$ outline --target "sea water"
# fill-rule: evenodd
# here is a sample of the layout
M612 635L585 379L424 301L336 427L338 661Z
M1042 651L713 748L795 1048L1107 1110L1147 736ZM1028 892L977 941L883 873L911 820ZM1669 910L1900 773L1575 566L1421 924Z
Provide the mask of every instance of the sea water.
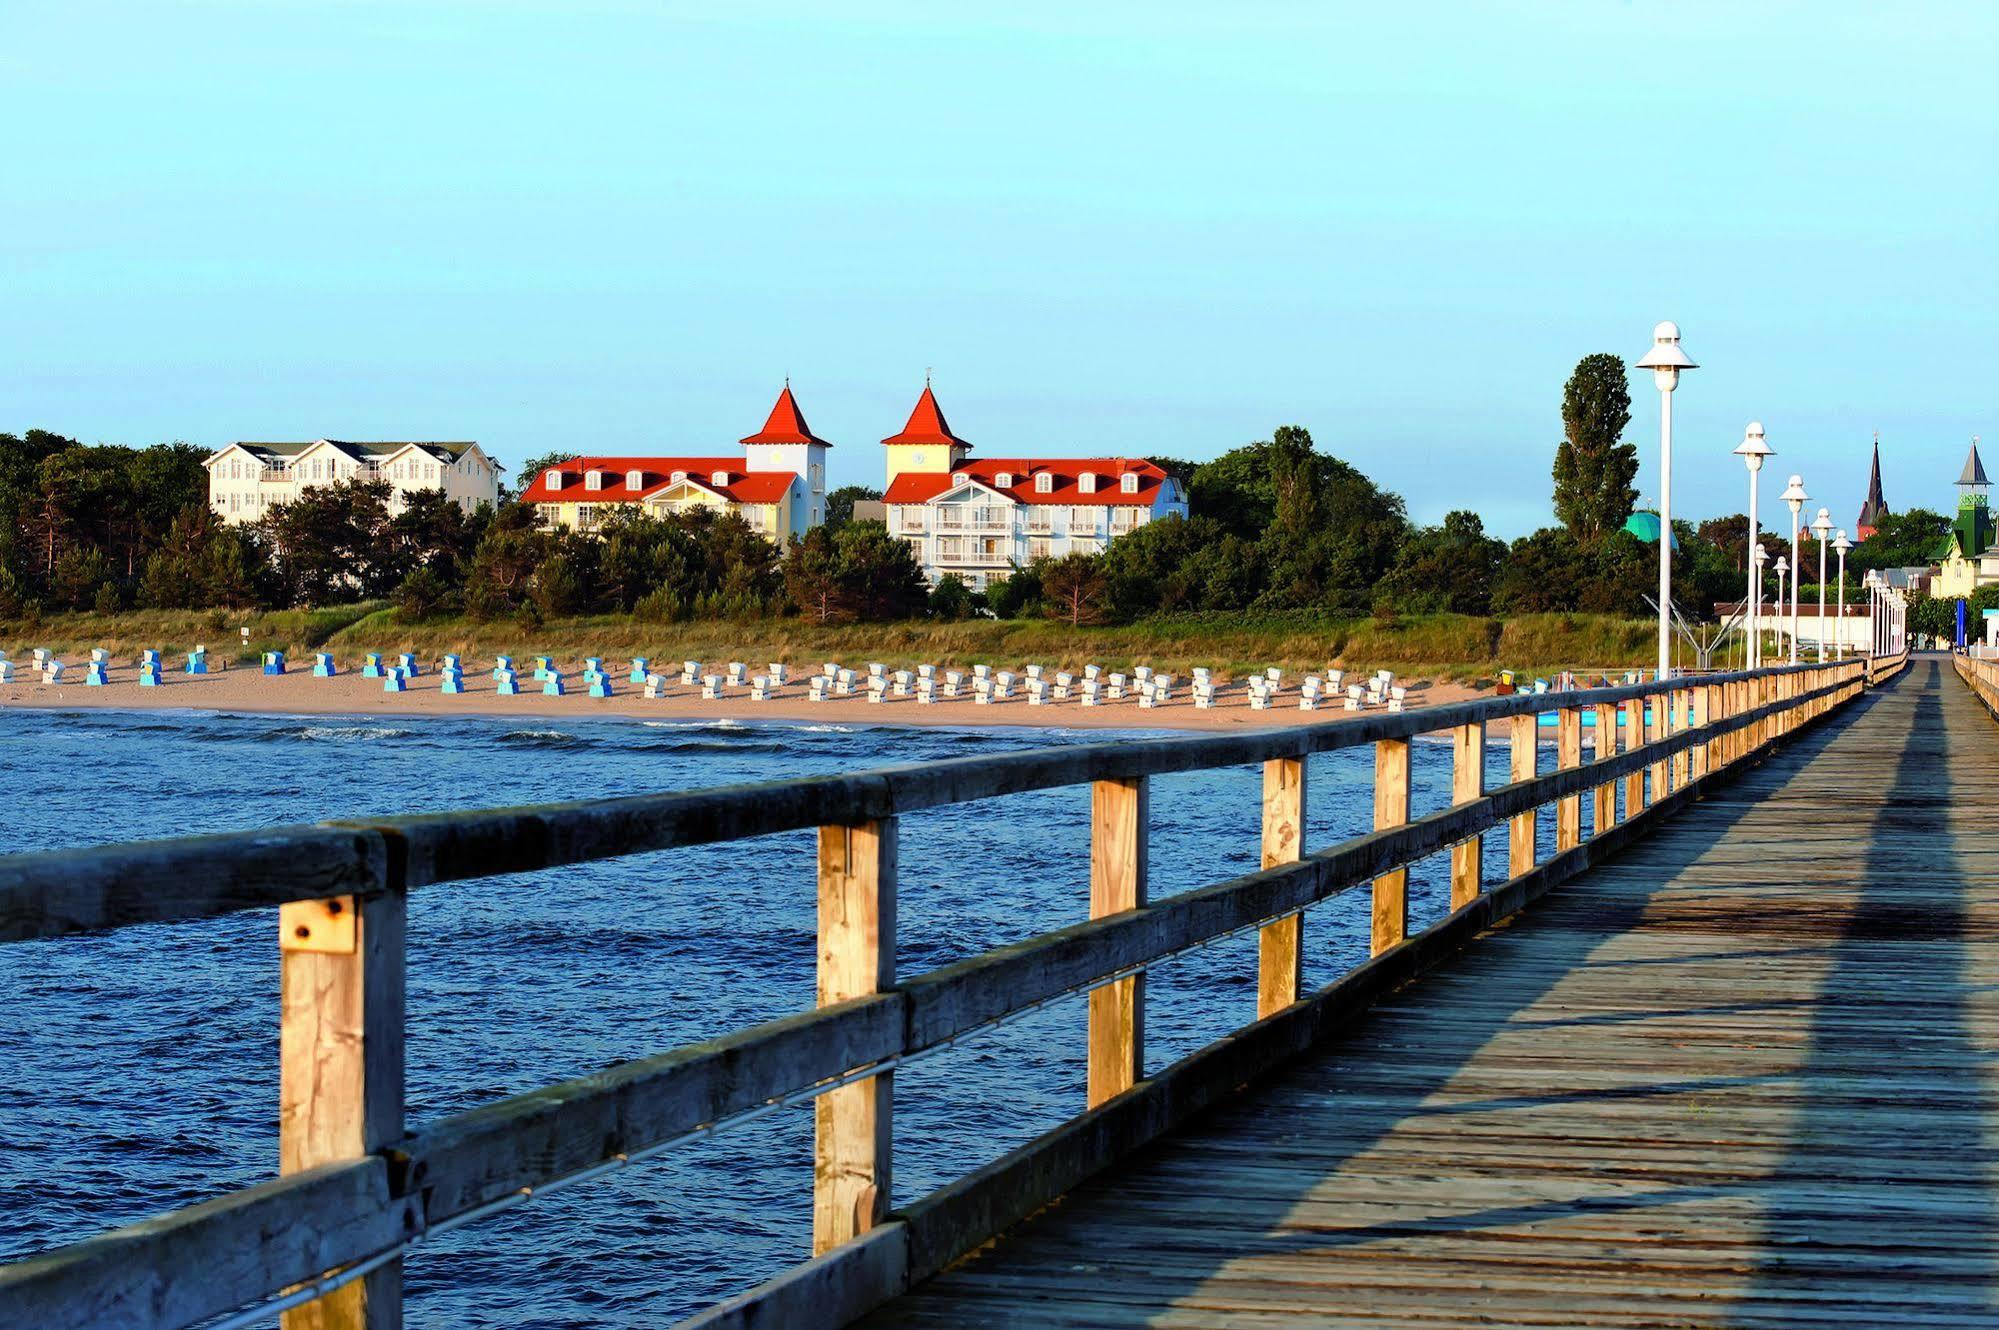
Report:
M630 795L1146 736L1036 729L523 718L344 718L96 710L0 712L0 755L9 778L0 854L353 817ZM408 914L408 1126L812 1006L815 945L814 834L806 831L418 890ZM0 1261L19 1258L275 1175L279 962L275 910L0 947ZM810 1253L811 1112L791 1108L417 1245L405 1264L411 1327L656 1327L775 1274ZM898 970L913 975L1088 916L1088 787L1077 786L910 814L900 826ZM894 1199L907 1203L1054 1127L1083 1107L1083 1002L1071 997L895 1071ZM1155 779L1151 799L1151 891L1155 899L1256 869L1261 773L1247 766ZM1154 1070L1254 1018L1256 941L1253 931L1163 962L1148 976L1147 1065ZM1309 760L1308 845L1322 849L1370 827L1373 755L1366 746ZM1307 914L1307 982L1324 984L1366 956L1368 910L1363 887ZM1413 744L1414 813L1448 804L1450 747L1432 738ZM1437 855L1411 873L1412 929L1442 916L1448 901L1447 856ZM1487 879L1504 872L1504 834L1487 835ZM1506 747L1495 733L1488 781L1505 781Z

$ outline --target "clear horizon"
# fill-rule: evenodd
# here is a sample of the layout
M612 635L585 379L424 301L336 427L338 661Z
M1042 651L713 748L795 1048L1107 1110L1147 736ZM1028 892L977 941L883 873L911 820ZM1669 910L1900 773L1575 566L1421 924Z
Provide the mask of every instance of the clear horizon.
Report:
M992 17L872 4L833 19L793 5L738 5L723 15L633 3L202 3L12 11L0 24L1 108L20 126L7 182L0 432L41 427L100 443L292 438L476 438L511 468L540 452L710 452L756 430L787 373L815 430L836 443L829 484L881 484L880 439L900 428L930 366L952 426L984 454L1168 454L1202 461L1292 423L1405 499L1418 522L1470 507L1507 538L1546 524L1562 381L1585 353L1642 354L1656 320L1678 320L1696 362L1675 398L1675 515L1693 519L1742 510L1747 484L1732 450L1749 419L1764 421L1775 460L1851 528L1878 428L1888 505L1945 507L1971 434L1994 435L1985 353L1999 332L1992 259L1999 10L1966 4L1923 7L1542 4L1517 13L1456 4L1409 16L1276 6L1016 7ZM1658 394L1634 377L1632 427L1645 499L1656 498Z

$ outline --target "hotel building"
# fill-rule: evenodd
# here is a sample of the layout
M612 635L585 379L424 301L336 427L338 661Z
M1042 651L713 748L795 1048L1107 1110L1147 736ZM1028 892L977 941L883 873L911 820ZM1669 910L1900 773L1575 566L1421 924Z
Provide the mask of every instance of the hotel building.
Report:
M306 488L347 480L382 480L392 487L391 510L400 510L404 495L416 490L440 490L469 514L480 502L498 504L500 465L487 457L475 442L361 442L322 439L303 442L236 442L214 453L204 464L210 476L210 505L229 524L259 521L273 506L293 500Z

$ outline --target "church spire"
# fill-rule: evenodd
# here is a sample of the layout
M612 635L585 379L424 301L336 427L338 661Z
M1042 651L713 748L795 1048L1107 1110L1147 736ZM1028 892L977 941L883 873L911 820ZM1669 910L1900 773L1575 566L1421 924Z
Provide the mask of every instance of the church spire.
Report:
M1882 492L1879 459L1879 435L1877 430L1874 435L1872 464L1867 494L1856 523L1858 539L1864 540L1876 533L1881 521L1890 514Z

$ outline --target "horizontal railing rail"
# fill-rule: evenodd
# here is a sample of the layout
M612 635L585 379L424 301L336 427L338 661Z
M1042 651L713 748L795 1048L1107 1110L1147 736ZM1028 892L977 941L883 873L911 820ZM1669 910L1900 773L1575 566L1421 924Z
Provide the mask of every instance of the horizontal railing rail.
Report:
M1963 654L1955 654L1953 658L1954 668L1959 676L1981 700L1995 719L1999 719L1999 662L1977 658Z
M678 794L297 827L0 859L0 940L15 941L278 905L285 980L280 1096L284 1177L0 1269L0 1323L182 1327L250 1305L249 1316L316 1299L315 1324L377 1327L398 1324L400 1254L417 1240L790 1102L816 1100L815 1261L708 1314L707 1324L746 1324L788 1306L819 1324L861 1314L1221 1092L1309 1041L1328 1002L1359 999L1410 974L1677 806L1708 777L1858 694L1877 662L1857 660L1564 693L1522 694L1281 730L1085 745ZM402 909L412 887L810 828L819 829L820 1007L475 1109L407 1134L401 1110ZM1083 783L1092 786L1091 919L898 982L893 973L897 818L909 812ZM893 1067L1024 1011L1079 992L1089 994L1089 1111L1049 1136L891 1217L886 1140ZM1146 829L1151 777L1252 763L1264 767L1262 869L1153 902L1147 898ZM1260 929L1257 1021L1224 1043L1147 1078L1142 1043L1144 970L1168 957L1251 928ZM1305 758L1365 745L1375 747L1375 830L1320 851L1305 848ZM1303 988L1302 912L1371 882L1370 963L1314 995ZM1451 731L1454 775L1450 807L1411 817L1409 740ZM1449 849L1452 914L1422 934L1408 935L1407 865ZM1485 728L1511 720L1513 780L1485 788ZM1482 882L1479 838L1504 825L1510 840L1506 883ZM1538 714L1558 712L1556 770L1538 769ZM1555 856L1536 862L1537 810L1555 804ZM1595 761L1582 761L1583 712L1595 713Z

